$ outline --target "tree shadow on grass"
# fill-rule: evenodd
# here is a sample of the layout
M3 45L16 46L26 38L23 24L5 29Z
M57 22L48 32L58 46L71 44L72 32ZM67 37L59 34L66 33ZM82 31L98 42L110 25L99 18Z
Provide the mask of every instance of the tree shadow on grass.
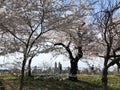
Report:
M90 82L81 80L79 80L76 82L88 85L93 87L100 88L103 86L95 84L94 84Z

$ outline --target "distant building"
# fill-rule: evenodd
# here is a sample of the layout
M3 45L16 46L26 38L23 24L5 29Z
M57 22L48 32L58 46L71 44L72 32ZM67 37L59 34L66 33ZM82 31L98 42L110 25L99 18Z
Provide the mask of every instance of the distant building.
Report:
M59 61L59 67L58 65L59 71L60 75L62 72L62 65Z
M54 73L57 73L58 72L57 63L58 62L55 62L54 67Z

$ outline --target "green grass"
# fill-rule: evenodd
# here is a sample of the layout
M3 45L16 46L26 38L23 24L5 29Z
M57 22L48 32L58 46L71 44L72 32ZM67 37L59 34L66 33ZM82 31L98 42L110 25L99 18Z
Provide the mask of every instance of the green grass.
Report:
M101 75L91 75L81 74L83 75L78 75L78 78L81 80L89 82L95 85L101 86L102 85L101 82ZM111 90L120 90L120 75L108 75L108 85Z
M101 75L93 75L79 74L78 77L80 81L76 82L71 81L67 80L61 80L61 76L63 78L67 77L67 75L63 75L59 76L61 75L51 76L39 76L37 75L31 78L25 77L25 79L24 90L101 90ZM0 80L1 78L2 77L2 83L3 81L5 88L6 86L6 90L18 90L19 84L19 77L17 77L10 75L6 75L4 76L5 75L1 76L0 75ZM120 90L120 76L118 75L108 75L109 80L108 82L109 90Z
M11 79L15 79L17 77L11 74L5 73L6 74L1 74L0 77L0 79L6 80Z
M79 73L78 78L80 80L81 80L89 82L95 85L101 86L102 85L101 82L101 75L90 75L84 74L80 75Z
M97 88L95 85L95 87L88 84L87 84L80 82L74 82L67 80L59 80L60 77L41 77L43 78L40 77L35 80L32 80L32 83L30 79L26 80L26 82L25 86L26 86L25 90L86 90L86 88L92 90L100 90L100 88Z
M108 75L108 85L113 88L115 88L115 90L120 90L120 75Z

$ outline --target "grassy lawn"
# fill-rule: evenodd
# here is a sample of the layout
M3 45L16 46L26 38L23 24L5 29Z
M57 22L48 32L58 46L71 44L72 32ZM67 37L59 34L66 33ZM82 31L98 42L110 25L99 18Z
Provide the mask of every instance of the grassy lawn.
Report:
M61 77L66 77L66 75L58 76L35 76L31 78L25 78L25 81L24 86L25 84L24 90L101 90L101 76L99 75L93 75L79 74L78 77L80 81L76 82L74 82L67 80L60 80ZM1 81L5 87L6 89L4 90L18 90L19 82L19 77L17 77L10 75L3 75L5 76L0 76ZM110 89L108 90L120 90L120 76L118 75L109 75L108 78L109 78L109 82L108 84Z
M79 79L85 81L89 82L95 85L101 86L102 85L101 82L101 75L93 75L81 74L83 75L78 75ZM120 90L120 75L108 75L108 85L110 90Z

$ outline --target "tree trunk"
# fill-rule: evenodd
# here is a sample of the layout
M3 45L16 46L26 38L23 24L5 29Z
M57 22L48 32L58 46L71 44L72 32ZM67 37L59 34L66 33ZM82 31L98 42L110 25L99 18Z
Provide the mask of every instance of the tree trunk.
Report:
M108 90L108 85L107 87L108 79L107 77L108 73L108 69L106 68L104 68L102 74L102 90Z
M19 90L23 90L24 80L24 74L25 70L26 58L24 58L22 65L21 76L20 81L20 85Z
M31 77L32 76L31 69L31 65L32 59L30 59L28 65L28 77Z
M120 71L120 66L118 64L117 66L117 72L119 75Z
M76 81L78 80L77 77L78 66L77 65L78 61L72 60L70 64L71 64L70 72L69 79L69 80Z

